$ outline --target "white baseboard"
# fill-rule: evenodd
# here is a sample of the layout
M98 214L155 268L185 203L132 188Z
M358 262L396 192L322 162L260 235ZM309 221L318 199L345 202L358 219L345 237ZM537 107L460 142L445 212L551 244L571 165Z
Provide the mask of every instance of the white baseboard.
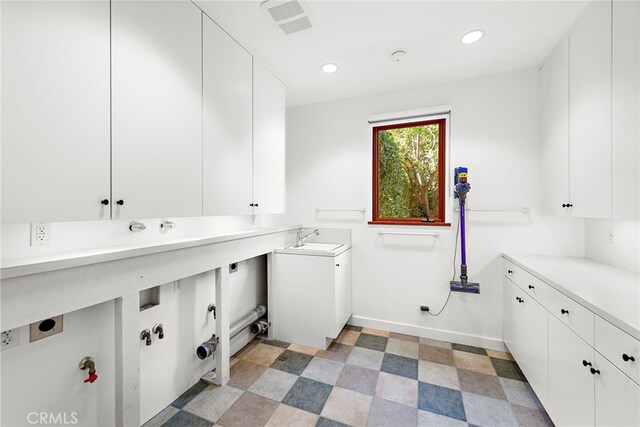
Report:
M407 334L425 338L491 349L501 351L507 351L505 344L501 339L463 334L455 332L436 329L396 322L387 321L354 315L349 319L348 324L355 326L359 326Z

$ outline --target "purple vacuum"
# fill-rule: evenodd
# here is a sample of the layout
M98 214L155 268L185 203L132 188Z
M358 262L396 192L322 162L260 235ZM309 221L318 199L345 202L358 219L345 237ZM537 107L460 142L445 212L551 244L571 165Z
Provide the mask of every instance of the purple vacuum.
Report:
M459 212L460 214L459 223L461 238L461 272L459 281L450 281L450 291L480 294L479 283L471 282L468 281L466 260L466 246L465 223L465 206L466 196L470 189L470 185L467 181L467 175L468 171L466 167L457 167L455 171L454 192L455 198L459 200Z

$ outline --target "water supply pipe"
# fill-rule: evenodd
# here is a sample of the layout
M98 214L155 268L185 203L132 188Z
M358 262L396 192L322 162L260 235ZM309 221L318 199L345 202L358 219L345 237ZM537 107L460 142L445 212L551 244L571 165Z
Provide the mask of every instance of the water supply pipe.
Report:
M243 330L248 327L261 318L265 315L267 311L265 305L260 305L236 322L230 327L230 339L232 339L236 336Z
M259 320L261 321L256 322L251 325L251 332L255 334L260 334L265 332L268 328L268 322L264 320Z

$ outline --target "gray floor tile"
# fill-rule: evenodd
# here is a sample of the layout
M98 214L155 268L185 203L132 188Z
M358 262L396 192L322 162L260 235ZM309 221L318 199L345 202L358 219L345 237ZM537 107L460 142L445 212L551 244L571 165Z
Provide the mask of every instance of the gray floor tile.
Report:
M184 407L185 410L208 420L215 422L228 410L243 393L243 391L229 386L212 386L201 393Z
M387 344L386 351L384 352L415 359L419 358L418 357L418 352L419 344L416 342L412 342L393 338L389 338Z
M293 386L282 401L282 403L317 414L320 414L333 387L330 385L306 378L300 377Z
M497 427L504 426L514 426L519 424L509 402L505 400L500 400L471 393L463 392L463 398L464 406L468 423L483 426L493 426Z
M172 406L180 409L184 407L188 403L209 386L209 384L203 381L199 381L199 382L195 384L186 391L175 400L172 402Z
M340 387L352 390L369 395L374 395L375 390L378 379L379 371L377 370L368 369L353 365L346 364L343 369L336 383Z
M291 343L283 342L285 341L273 340L269 340L265 339L265 340L260 341L264 344L273 346L281 348L288 348Z
M302 373L313 358L313 357L307 354L300 353L289 350L285 350L270 366L272 368L281 370L295 375L299 375Z
M513 361L497 358L490 358L492 364L498 376L505 378L515 379L513 380L527 381L524 375L517 364Z
M334 385L338 379L342 370L345 365L342 363L320 358L313 358L302 373L301 376L319 381L327 384Z
M345 363L351 352L354 347L333 342L327 350L322 350L317 352L316 357L318 357Z
M381 371L392 374L397 375L416 380L418 379L418 360L392 354L385 353L381 368Z
M180 411L180 410L173 406L169 405L159 413L152 418L143 425L143 427L159 427L163 425L167 421L177 413Z
M458 374L458 371L455 367L437 363L430 362L423 360L419 360L419 372L418 377L419 381L459 390L460 386Z
M369 369L380 370L384 356L383 352L368 349L360 347L353 347L353 350L351 351L346 363L358 366Z
M295 375L276 369L269 368L249 387L248 391L268 398L280 402L284 398L296 381L298 377Z
M533 427L553 427L553 424L549 418L543 413L536 409L512 404L512 409L517 419L520 426Z
M428 411L418 410L418 427L466 427L467 423L463 421L434 413Z
M349 425L356 426L363 426L366 422L367 416L369 412L373 397L371 396L338 387L334 387L331 392L321 412L321 416Z
M462 351L483 355L487 356L487 351L483 348L466 345L453 343L452 345L452 349Z
M320 417L316 425L316 427L350 427L346 425L333 420L328 419L326 418Z
M374 397L366 424L367 427L396 427L401 426L406 427L417 426L418 418L418 412L417 408L413 408L397 403Z
M460 386L460 390L498 399L507 400L506 396L499 378L495 376L467 370L463 369L458 369L458 373Z
M186 426L195 427L209 427L214 424L211 422L184 411L179 411L165 423L164 422L163 427L182 427Z
M533 396L533 391L529 388L527 383L517 380L506 378L499 378L508 401L513 404L531 408L538 409L535 396Z
M376 387L375 396L381 398L408 406L417 408L418 404L418 381L404 377L382 372L379 375Z
M344 329L356 331L361 332L363 328L362 327L346 324L348 325L345 325Z
M462 395L460 391L446 388L431 384L419 382L419 409L431 412L464 421L466 420L465 407L463 403Z
M356 343L356 346L378 351L384 352L386 348L388 338L369 334L361 333Z

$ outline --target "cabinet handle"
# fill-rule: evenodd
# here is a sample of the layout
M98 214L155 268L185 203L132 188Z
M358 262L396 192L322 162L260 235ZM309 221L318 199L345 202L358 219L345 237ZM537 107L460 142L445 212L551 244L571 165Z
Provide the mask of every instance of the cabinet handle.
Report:
M516 297L516 301L520 302L518 301L520 301L520 297Z
M524 303L525 302L524 299L520 298L519 303Z
M567 204L567 207L573 207L573 204Z
M585 360L582 361L583 366L592 366L592 363L590 362L588 362Z
M336 267L339 267L340 265L341 264L336 264Z
M529 290L530 289L534 289L534 286L532 285L528 285Z
M630 356L625 353L623 353L622 358L625 362L628 361L635 361L635 358L632 356Z
M122 200L118 200L116 203L117 205L122 206L124 205L124 200L120 199Z
M569 314L569 310L563 309L561 309L561 314Z
M255 203L254 206L257 207L259 206L258 203Z
M592 367L591 369L590 367L590 370L591 374L595 375L596 374L600 374L600 371Z
M105 206L109 205L109 200L107 199L103 199L101 202L101 204Z
M250 203L249 205L250 207L254 207L255 206L254 203Z
M508 275L509 274L513 274L513 270L507 270Z
M562 204L563 209L564 208L573 207L573 205L571 204Z

